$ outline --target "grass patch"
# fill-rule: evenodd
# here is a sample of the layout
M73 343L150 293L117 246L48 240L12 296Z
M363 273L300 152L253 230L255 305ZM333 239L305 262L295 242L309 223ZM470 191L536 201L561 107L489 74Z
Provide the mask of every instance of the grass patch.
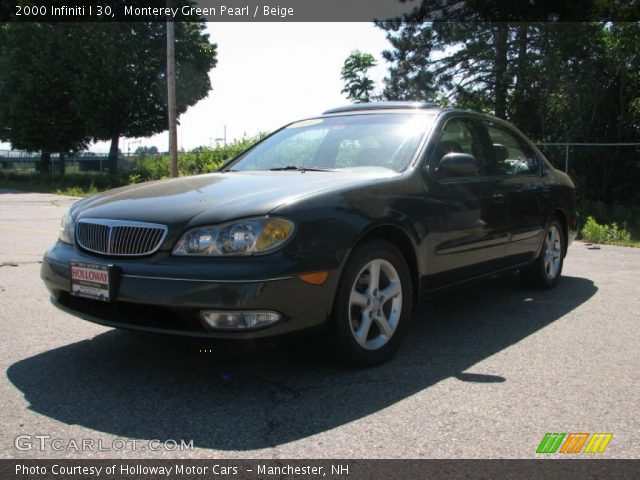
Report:
M61 188L56 189L53 193L59 195L72 196L83 197L93 195L99 192L95 186L84 189L80 187L74 186L69 187Z
M616 222L609 224L600 224L591 216L589 215L581 232L582 239L587 242L598 244L607 244L627 246L640 246L640 242L632 240L631 234L625 227L619 227Z
M81 173L61 175L49 175L37 173L6 173L0 172L0 188L12 189L43 193L51 193L61 195L67 195L84 197L112 188L127 184L127 179L120 177L111 177L105 174L99 174Z
M640 207L633 205L625 205L618 203L607 205L600 201L582 200L578 205L578 209L583 226L580 232L579 239L587 242L627 246L640 247Z

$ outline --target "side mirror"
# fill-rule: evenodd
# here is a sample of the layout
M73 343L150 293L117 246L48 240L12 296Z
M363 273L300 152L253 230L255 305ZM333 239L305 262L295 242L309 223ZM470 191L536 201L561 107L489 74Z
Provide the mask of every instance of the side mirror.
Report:
M462 153L450 153L443 156L440 161L437 170L440 175L447 176L468 176L475 175L479 169L479 162L473 155Z

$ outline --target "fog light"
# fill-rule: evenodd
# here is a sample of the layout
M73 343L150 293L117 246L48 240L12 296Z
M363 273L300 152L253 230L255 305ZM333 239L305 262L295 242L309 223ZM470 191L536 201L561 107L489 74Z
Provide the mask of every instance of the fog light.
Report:
M282 316L278 313L270 311L224 311L202 310L199 315L209 327L213 329L254 329L269 326L281 320Z

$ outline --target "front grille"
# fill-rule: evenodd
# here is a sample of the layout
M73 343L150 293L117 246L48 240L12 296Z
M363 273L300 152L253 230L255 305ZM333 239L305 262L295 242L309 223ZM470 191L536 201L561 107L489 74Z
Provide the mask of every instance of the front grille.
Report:
M168 231L166 225L128 221L93 219L80 219L76 227L76 240L80 247L91 252L107 255L120 256L139 256L152 254L159 249Z

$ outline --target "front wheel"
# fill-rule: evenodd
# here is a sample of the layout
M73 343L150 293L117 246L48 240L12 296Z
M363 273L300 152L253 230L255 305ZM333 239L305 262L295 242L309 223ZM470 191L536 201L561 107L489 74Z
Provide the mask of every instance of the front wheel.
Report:
M331 321L333 346L340 360L356 366L370 366L381 363L390 358L397 349L406 331L412 312L412 292L411 277L406 261L398 249L388 242L377 240L362 245L354 252L346 265L337 292Z
M554 288L559 281L562 273L564 253L566 247L562 227L558 219L554 218L549 224L546 230L541 252L536 260L532 265L521 272L524 278L533 285L539 288L548 289Z

